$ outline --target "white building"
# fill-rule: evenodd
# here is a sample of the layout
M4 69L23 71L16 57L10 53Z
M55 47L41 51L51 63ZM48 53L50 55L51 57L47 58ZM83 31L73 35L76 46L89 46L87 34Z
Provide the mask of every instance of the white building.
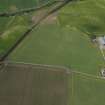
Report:
M105 36L101 37L97 37L97 41L101 49L105 49Z

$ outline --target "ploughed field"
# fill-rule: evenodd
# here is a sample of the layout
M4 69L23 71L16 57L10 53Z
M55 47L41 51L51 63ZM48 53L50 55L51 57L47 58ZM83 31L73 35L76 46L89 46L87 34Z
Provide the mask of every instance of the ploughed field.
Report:
M51 104L58 105L67 105L68 101L68 85L68 76L66 72L67 71L62 69L62 70L55 68L46 67L42 66L29 65L21 64L17 64L13 63L12 65L11 63L7 65L2 69L0 69L0 105L17 105L15 104L22 105L37 105L35 104L42 105L47 105Z

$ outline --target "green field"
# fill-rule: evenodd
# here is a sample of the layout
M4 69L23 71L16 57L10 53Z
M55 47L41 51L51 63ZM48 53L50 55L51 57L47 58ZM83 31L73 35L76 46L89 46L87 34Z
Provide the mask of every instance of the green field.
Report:
M2 18L1 21L2 21L1 24L3 24L3 26L1 25L1 27L0 27L0 32L2 32L0 33L0 55L4 54L8 50L8 48L10 48L14 43L24 33L24 31L26 31L27 28L29 27L29 23L28 22L29 19L28 19L28 16L17 16L17 17L11 17L6 19L6 20L2 21L2 19L5 19L5 18Z
M104 65L103 60L103 59L100 52L97 47L94 46L90 41L87 36L84 36L80 31L72 29L68 27L61 28L59 24L57 23L53 24L41 25L30 34L20 45L11 55L10 59L14 60L15 61L27 62L39 64L46 64L63 66L78 70L82 72L84 72L92 74L99 75L99 69Z
M22 36L33 23L35 24L35 18L37 21L40 16L37 17L36 14L38 14L38 12L41 12L42 15L43 13L42 14L43 9L42 11L34 12L28 14L26 13L15 15L17 16L3 17L1 15L0 20L0 56L1 56L16 42L20 36ZM40 4L36 6L29 5L28 3L27 3L30 8L42 6L40 5L44 4L43 5L47 3L45 2L49 2L49 4L51 0L50 1L44 0L43 2L39 1L36 1L40 3L40 2L43 4ZM20 3L25 1L23 0L21 0L21 2L17 1L21 4L23 8L22 10L24 10L24 5L26 4ZM5 5L6 5L7 2L8 5L7 6L7 8L9 4L8 3L6 0L6 2L4 1L3 0L2 6ZM10 13L12 12L16 13L14 12L21 10L20 7L17 11L17 9L13 10L10 11ZM9 3L11 4L13 3L11 2L16 3L17 0L14 0ZM47 7L44 10L45 12L48 8ZM6 10L7 12L7 14L9 10ZM3 8L6 9L5 7ZM33 2L32 4L34 4ZM14 6L13 8L15 8ZM3 10L2 11L3 13Z
M105 34L105 13L104 15L105 7L105 1L103 0L81 0L83 1L79 1L72 3L70 3L65 7L61 10L59 17L59 19L63 28L64 27L67 25L71 25L69 26L74 27L78 29L82 32L86 33L87 34L93 35L94 33L97 36Z
M105 8L105 1L103 0L80 0L82 1L77 1L70 3L58 12L50 16L46 19L29 34L26 38L14 51L8 58L9 61L16 62L22 62L27 63L38 64L58 66L65 67L69 68L70 71L72 71L72 75L68 75L69 79L69 87L68 85L69 90L66 91L69 93L68 101L70 102L67 105L104 105L104 100L105 94L104 90L105 86L105 80L100 77L100 72L101 68L105 67L105 63L99 49L96 45L91 42L89 35L93 35L100 36L105 34L105 13L104 15ZM0 40L0 54L2 54L10 48L10 47L23 33L32 23L30 24L30 20L31 20L34 13L31 14L7 18L11 20L9 21L4 19L5 20L0 23L5 27L1 35L2 35L1 39ZM34 102L36 104L43 105L41 104L45 103L45 105L50 104L56 105L52 102L56 102L56 98L52 97L50 101L49 94L48 92L47 94L43 93L43 92L47 92L47 90L43 90L47 87L46 86L43 88L44 84L45 86L46 81L52 86L50 87L49 85L49 90L52 89L53 85L58 84L62 78L57 75L55 76L51 75L53 74L48 73L48 75L43 75L45 71L40 75L44 77L40 79L40 83L43 82L42 84L39 84L42 90L37 96L33 96L35 95L34 90L33 93L32 97L39 97L40 94L42 94L41 96L42 103L38 103L38 101ZM9 72L5 72L7 73L6 78L8 77L8 79L7 83L12 83L10 84L14 86L14 82L18 83L19 82L17 78L19 77L17 77L15 81L12 77L16 76L15 71L12 76L11 74L13 72L9 73L12 69L16 70L19 70L23 68L21 67L18 69L16 67L12 68L9 68ZM64 99L60 99L63 94L62 93L59 99L58 97L57 105L66 105L62 102L63 100ZM39 74L38 75L35 71L35 75L30 73L29 74L26 72L29 78L31 76L35 79ZM23 5L22 6L26 8L32 6L31 4L27 5L28 1ZM59 86L54 89L60 88L58 90L62 87L67 84L59 84ZM46 99L47 98L42 95L44 94L46 95L48 99L48 103L46 104ZM37 90L37 86L36 85L32 87ZM19 72L19 76L21 74L21 80L23 74ZM3 88L4 86L5 88L5 83L0 91L1 93ZM57 78L55 77L58 76L58 82L55 82ZM52 80L54 79L54 81L47 81L47 79ZM2 25L0 25L0 30L2 30ZM32 99L29 103L30 103L35 99ZM28 95L24 98L27 99ZM20 4L19 8L22 8ZM6 21L8 24L5 25ZM7 91L11 88L7 89L6 87ZM54 92L57 91L57 90L54 90ZM1 73L1 77L2 79L2 75ZM23 86L22 84L19 86ZM61 102L58 100L62 100ZM38 81L35 82L39 83ZM9 99L12 100L13 98ZM33 0L33 1L31 3L35 1ZM29 83L30 84L34 82ZM28 90L27 87L26 90ZM8 100L7 103L9 103ZM14 4L16 3L15 1ZM18 7L18 3L17 6Z
M105 80L99 79L93 77L85 76L87 75L75 74L75 72L72 76L72 101L71 105L101 105L99 104L104 105L104 104L105 100L104 102L105 92L104 90L105 86Z
M84 72L96 75L99 75L99 71L104 65L104 61L100 52L98 48L93 44L91 42L89 38L87 33L99 35L103 35L104 33L104 27L105 27L104 23L104 19L102 16L104 12L104 9L102 9L99 5L103 5L104 5L104 1L100 0L98 6L95 0L92 1L90 0L87 1L80 1L71 3L66 6L58 13L56 17L57 18L53 23L49 23L53 20L49 19L45 23L40 25L25 39L12 55L11 59L15 61L27 62L39 64L40 64L61 65L66 67L71 68ZM94 5L91 6L92 2ZM95 27L99 27L97 28L95 30Z

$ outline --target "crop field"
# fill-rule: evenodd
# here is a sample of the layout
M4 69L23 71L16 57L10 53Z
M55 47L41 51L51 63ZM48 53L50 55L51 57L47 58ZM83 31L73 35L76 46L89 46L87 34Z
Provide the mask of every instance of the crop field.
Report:
M13 63L15 64L10 64L6 65L3 69L0 69L0 105L37 105L58 105L67 105L68 87L68 76L65 71L66 70L63 70L52 68L31 65L17 64Z
M36 104L41 105L47 105L51 104L58 105L101 105L99 104L104 105L104 100L105 94L104 90L105 86L105 80L99 77L94 76L80 73L75 71L69 70L71 72L68 72L68 69L60 67L47 65L39 65L24 63L20 63L16 62L18 63L7 63L4 67L0 69L0 105L12 105L16 104L23 105L32 105Z
M50 15L45 19L35 28L31 31L28 35L7 58L5 62L13 62L4 66L4 68L0 68L0 105L14 105L15 103L21 105L37 105L35 104L42 105L104 105L105 103L104 98L105 100L105 79L101 75L101 69L105 67L105 61L99 49L98 45L94 44L90 38L94 35L101 36L105 35L105 13L104 15L105 7L105 0L82 0L76 1L69 3L60 10ZM9 17L0 17L0 57L24 34L24 32L28 29L45 13L49 11L49 7L44 9L37 12L28 13ZM0 11L11 11L13 12L23 8L28 8L36 6L47 2L47 0L43 0L43 2L35 0L30 1L28 0L23 4L24 0L13 0L10 2L8 4L6 0L2 0L2 6L0 6L1 10ZM46 69L46 65L51 67ZM56 69L56 67L60 67L60 69Z

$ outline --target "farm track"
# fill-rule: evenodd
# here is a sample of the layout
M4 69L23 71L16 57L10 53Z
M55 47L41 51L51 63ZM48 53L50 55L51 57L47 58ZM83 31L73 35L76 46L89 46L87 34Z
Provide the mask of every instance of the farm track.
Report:
M76 74L81 76L82 77L95 80L105 80L105 79L100 76L98 76L86 73L77 71L78 70L73 70L67 67L61 66L48 65L42 64L36 64L30 63L18 62L10 61L6 61L5 64L7 65L11 65L9 66L13 65L16 66L20 65L21 67L32 68L36 68L46 70L46 69L49 70L53 71L57 72L55 71L64 72L68 75L70 74L71 75L72 74Z
M15 43L10 49L1 56L0 61L1 62L3 62L15 48L24 40L24 38L30 34L31 31L32 33L32 30L36 27L46 18L50 15L56 12L63 7L68 4L71 0L67 0L59 4L50 10L46 13L35 23L27 30L26 29L26 33L25 31L24 33ZM53 3L52 4L53 6ZM50 3L50 5L51 5L51 4Z

